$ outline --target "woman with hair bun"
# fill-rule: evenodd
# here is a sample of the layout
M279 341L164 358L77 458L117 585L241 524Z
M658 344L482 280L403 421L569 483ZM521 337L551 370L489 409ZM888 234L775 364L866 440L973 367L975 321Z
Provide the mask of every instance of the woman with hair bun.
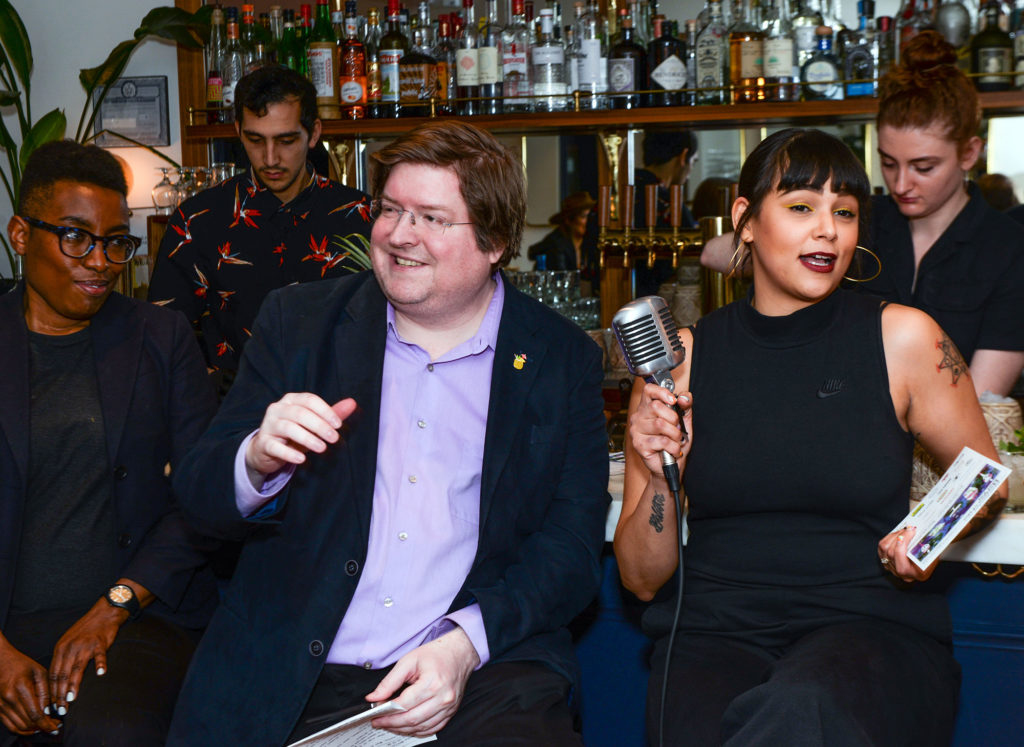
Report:
M1020 376L1024 363L1024 230L1011 219L988 206L979 189L965 178L981 153L983 142L978 135L981 117L977 93L968 78L955 66L956 52L936 31L925 31L913 38L903 52L903 61L880 81L880 102L877 122L880 165L890 195L873 200L869 246L877 253L881 264L879 275L863 284L864 288L889 300L919 308L932 315L968 361L976 392L1008 393ZM867 275L875 274L870 260L862 264Z

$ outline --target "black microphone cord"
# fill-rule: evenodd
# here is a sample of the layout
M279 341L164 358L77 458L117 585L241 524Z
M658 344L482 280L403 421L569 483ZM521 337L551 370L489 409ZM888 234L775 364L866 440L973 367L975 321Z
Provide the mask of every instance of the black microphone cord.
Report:
M683 576L684 550L683 532L684 524L679 487L671 489L676 511L678 564L677 573L678 580L677 587L677 597L665 660L665 670L661 686L659 720L659 747L664 747L664 722L668 679L669 679L672 651L680 617L683 594L684 580ZM676 485L679 485L678 474L678 465L674 465L676 474Z

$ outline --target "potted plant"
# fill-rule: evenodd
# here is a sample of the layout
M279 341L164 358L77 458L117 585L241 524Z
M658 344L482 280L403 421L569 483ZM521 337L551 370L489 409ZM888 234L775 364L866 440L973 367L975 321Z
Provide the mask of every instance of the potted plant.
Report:
M0 147L7 158L0 160L0 179L13 207L20 187L22 170L30 156L42 143L66 137L67 119L64 111L58 108L48 112L37 119L32 116L30 98L33 58L31 44L22 20L9 0L0 0L0 107L16 114L17 140L4 120L0 118ZM96 114L96 107L123 72L136 48L149 37L163 38L191 48L201 48L208 35L211 6L205 6L193 13L174 7L157 7L147 13L134 33L133 38L119 43L99 66L79 71L79 80L87 95L73 139L86 143L101 133L91 133ZM4 233L0 231L0 238L11 267L15 267L14 255ZM112 133L149 150L175 166L179 165L160 152L117 133ZM94 94L97 90L99 94L94 102Z

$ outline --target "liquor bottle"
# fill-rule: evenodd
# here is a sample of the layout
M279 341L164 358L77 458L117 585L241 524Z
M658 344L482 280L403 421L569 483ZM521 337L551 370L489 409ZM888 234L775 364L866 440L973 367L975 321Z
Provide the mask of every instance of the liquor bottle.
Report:
M417 17L411 17L410 22L411 43L409 49L399 62L400 94L401 117L420 117L431 116L430 101L436 99L438 93L437 68L434 59L427 51L424 45L425 39Z
M793 31L794 46L796 51L796 61L798 72L813 55L817 47L816 29L823 24L822 15L816 4L812 4L812 0L800 0L798 11L791 23Z
M524 5L524 12L528 33L528 49L532 49L536 44L538 39L539 19L535 15L534 0L525 0Z
M284 21L283 16L283 12L280 6L275 5L270 7L269 16L269 21L270 41L267 51L267 60L268 64L281 64L279 61L279 50L283 37Z
M463 26L458 35L456 47L457 70L456 75L460 115L471 116L481 113L479 63L477 30L473 0L463 0Z
M243 56L243 62L245 73L251 72L265 65L265 48L258 41L255 29L254 18L254 6L250 4L242 4L242 20L240 28L240 44Z
M607 50L603 19L595 2L591 2L587 9L577 20L574 26L574 42L577 50L578 84L581 94L580 101L581 109L607 109L606 85L607 75Z
M696 96L698 86L697 79L697 19L687 19L685 23L686 80L683 103L687 105L693 105L697 103ZM673 30L676 30L677 22L672 22ZM672 36L679 36L675 32Z
M763 46L764 80L765 99L771 101L791 101L797 97L795 82L797 78L796 56L788 8L788 0L772 0L765 14L763 22L764 37Z
M877 19L877 26L876 35L878 43L878 62L876 76L879 80L886 75L895 63L896 58L895 27L894 17L880 15Z
M608 56L608 82L610 107L616 109L635 109L643 105L643 96L639 92L647 86L647 67L646 62L647 50L635 41L632 17L624 6L619 11L620 40L609 49Z
M433 53L437 72L438 88L438 102L437 110L439 114L451 115L456 113L455 97L457 84L456 79L456 50L452 38L452 24L451 17L446 14L441 14L438 19L439 31L437 43L434 48Z
M977 75L973 80L977 90L985 92L1010 90L1014 78L1008 74L1014 70L1014 63L1013 59L1014 45L1009 33L999 27L1000 6L996 0L990 0L983 8L985 27L973 37L970 44L971 55L971 71Z
M223 90L222 66L224 62L223 58L226 44L225 33L224 14L219 6L215 6L211 14L210 40L206 50L207 58L207 81L206 96L207 122L211 124L222 122Z
M503 108L502 27L498 21L497 0L486 0L486 16L479 31L478 45L479 86L481 100L481 114L502 114Z
M969 44L971 35L971 19L970 14L965 5L959 0L939 0L939 4L935 12L934 21L935 28L955 49L960 50L964 48Z
M843 99L843 91L839 65L832 51L832 28L827 26L820 26L817 31L818 46L816 52L804 65L801 70L801 80L803 84L803 100L810 100Z
M564 41L566 81L569 101L573 102L578 98L579 86L579 50L575 36L574 25L566 25L562 32Z
M648 45L648 77L646 88L651 92L647 94L647 106L678 106L685 104L685 94L683 90L687 85L686 48L683 42L672 32L673 24L666 20L664 15L656 14L653 19L655 39Z
M315 25L310 35L307 53L309 77L315 88L318 114L321 119L338 119L341 115L338 93L339 73L337 41L335 37L328 4L328 0L317 0L317 12Z
M553 10L549 8L540 10L540 33L537 43L531 50L532 81L535 98L535 110L540 111L564 111L567 106L567 87L565 73L565 55L563 47L554 36Z
M300 10L296 25L296 35L301 46L301 53L302 74L307 77L309 76L308 61L308 49L313 26L312 17L312 9L310 4L300 4Z
M237 8L230 7L225 10L227 39L224 51L221 73L222 81L222 97L225 121L231 122L235 121L234 110L234 94L236 85L244 74L244 59L240 43L237 13Z
M710 104L724 104L728 101L726 84L728 65L727 37L728 32L724 22L720 0L708 0L706 7L708 14L708 23L697 36L697 103L705 105Z
M1024 9L1019 6L1014 9L1011 22L1012 36L1014 47L1014 69L1018 74L1014 78L1014 88L1020 88L1024 87L1024 74L1019 73L1024 73L1024 13Z
M874 27L874 12L875 0L858 0L859 29L847 37L847 44L843 52L843 71L846 98L863 97L871 97L877 95L877 68L879 48Z
M434 31L434 26L430 16L430 5L428 0L420 0L418 6L418 12L419 26L422 36L424 50L428 52L434 48L436 41Z
M375 7L371 7L368 12L367 21L363 39L366 57L367 83L367 115L372 118L378 118L382 116L381 109L381 89L382 85L379 55L379 47L382 36L382 32L379 22L379 10Z
M367 82L365 45L357 37L358 26L356 22L357 5L355 0L346 0L344 15L341 25L345 32L346 36L340 49L339 80L339 98L342 118L352 120L365 118L367 113Z
M503 75L503 87L505 98L504 106L506 111L524 112L533 110L533 102L529 97L531 93L529 62L529 30L525 13L524 0L512 0L512 16L502 35L503 53L502 59Z
M733 0L733 24L729 30L729 66L732 103L748 103L764 100L763 42L764 36L760 28L751 21L749 3L742 0Z
M401 116L400 95L400 61L408 50L408 39L401 31L400 8L400 0L388 0L388 31L381 39L378 52L381 81L381 105L380 116L386 118Z
M927 29L934 29L933 14L930 4L930 0L907 0L907 8L897 20L898 26L899 48L900 54L910 40L920 32Z
M284 17L284 28L281 42L278 48L278 63L287 67L301 74L303 65L304 55L296 33L294 18L294 12L290 9L285 9L283 13Z

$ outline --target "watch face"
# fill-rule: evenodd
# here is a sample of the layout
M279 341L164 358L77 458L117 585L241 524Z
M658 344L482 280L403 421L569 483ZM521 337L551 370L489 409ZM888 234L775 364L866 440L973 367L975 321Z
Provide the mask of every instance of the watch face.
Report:
M123 585L117 585L108 590L108 596L110 600L116 603L125 603L131 600L134 595L130 587Z

